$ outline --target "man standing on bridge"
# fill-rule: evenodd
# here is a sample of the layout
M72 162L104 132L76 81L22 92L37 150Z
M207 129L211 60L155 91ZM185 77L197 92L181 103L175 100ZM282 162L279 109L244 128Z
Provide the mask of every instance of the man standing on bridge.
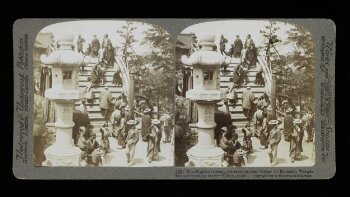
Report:
M255 97L253 92L250 91L251 88L248 86L246 91L243 92L242 97L242 104L243 112L245 116L248 120L249 121L251 121L250 112L252 105L253 102Z
M106 122L108 122L108 116L109 108L112 103L112 96L111 92L108 91L108 87L106 85L104 91L102 91L99 98L101 111L102 116L105 118Z
M91 45L91 51L92 57L96 57L98 56L98 52L100 48L100 43L96 35L94 35L93 38Z
M240 39L239 35L236 35L236 38L234 42L233 51L233 56L236 58L240 58L241 56L241 52L243 48L243 44L241 39Z
M81 36L79 33L77 40L77 51L80 53L84 54L83 47L83 43L85 43L85 39L81 37Z

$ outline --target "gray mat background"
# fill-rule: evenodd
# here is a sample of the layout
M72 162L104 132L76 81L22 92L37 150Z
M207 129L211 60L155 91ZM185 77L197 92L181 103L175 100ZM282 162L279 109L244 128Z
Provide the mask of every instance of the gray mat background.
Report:
M36 36L41 29L49 25L61 22L83 20L98 20L96 19L18 19L13 25L14 79L14 110L13 161L13 175L19 179L328 179L334 176L336 169L335 161L336 157L335 146L335 121L334 117L335 111L334 107L335 103L335 50L336 28L334 22L328 19L242 19L246 20L274 20L292 23L303 26L311 32L315 43L316 55L316 89L315 93L316 117L316 164L312 167L266 167L226 168L190 168L168 167L145 167L141 168L133 167L101 167L97 168L85 167L35 167L32 163L32 147L33 139L32 135L33 91L33 49ZM123 21L128 20L145 22L159 25L165 28L171 35L174 40L181 31L187 27L198 23L222 20L233 20L237 19L218 19L105 19ZM333 42L333 50L322 49L322 36L329 42ZM328 62L321 61L321 50L330 57ZM327 109L321 108L321 101Z

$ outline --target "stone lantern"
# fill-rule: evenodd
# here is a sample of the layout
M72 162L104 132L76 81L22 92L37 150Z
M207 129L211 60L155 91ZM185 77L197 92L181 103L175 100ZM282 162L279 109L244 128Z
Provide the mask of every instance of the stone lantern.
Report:
M53 66L52 67L52 88L45 91L45 97L51 99L55 104L55 115L56 121L54 124L56 132L56 142L45 150L46 159L46 165L55 166L79 166L81 154L81 150L74 145L72 137L72 129L74 125L73 116L74 103L80 100L81 96L79 89L79 66L84 63L84 56L80 54L72 49L74 45L73 40L73 35L65 35L57 37L60 45L59 49L48 56L44 55L41 56L41 63Z
M225 59L221 54L213 50L215 36L207 35L201 37L199 40L200 50L193 53L190 57L182 56L181 60L185 64L189 66L193 69L193 89L186 92L186 98L190 99L196 103L198 110L198 122L195 124L198 131L198 142L195 146L188 150L187 154L189 158L189 162L196 167L221 167L223 159L224 151L214 143L214 129L216 126L214 119L216 103L225 97L225 93L220 90L220 66L224 63Z

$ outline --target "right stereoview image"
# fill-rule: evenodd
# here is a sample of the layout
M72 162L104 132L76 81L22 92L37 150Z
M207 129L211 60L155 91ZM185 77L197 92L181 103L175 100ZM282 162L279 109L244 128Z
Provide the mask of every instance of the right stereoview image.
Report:
M314 45L311 34L307 29L294 24L276 21L250 20L227 20L196 24L186 28L178 35L176 45L176 73L175 122L175 166L182 167L281 167L313 166L315 162L315 135L318 135L314 125L315 112L314 102L315 56Z

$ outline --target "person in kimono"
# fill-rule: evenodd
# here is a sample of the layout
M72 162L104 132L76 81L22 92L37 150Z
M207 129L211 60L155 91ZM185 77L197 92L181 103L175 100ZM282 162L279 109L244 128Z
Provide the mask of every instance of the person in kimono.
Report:
M269 123L269 127L271 127L270 133L268 141L268 152L270 159L271 166L273 166L277 164L277 148L279 143L281 139L281 132L279 128L278 127L278 120L270 120Z
M247 123L243 129L242 130L243 135L244 133L243 140L243 146L247 152L248 153L250 153L253 149L251 137L252 137L252 132L250 127L250 123Z
M260 145L261 145L260 149L264 149L268 148L268 143L269 133L270 131L268 127L268 124L266 116L265 116L262 121L262 125L260 129L260 135L259 137L260 141Z
M121 149L126 147L126 139L127 135L126 124L127 123L125 117L125 116L122 112L121 118L119 122L119 123L114 131L114 135L117 136L117 140L118 146L117 148Z
M81 37L81 36L79 33L77 40L77 51L80 53L84 54L83 47L84 42L85 44L85 39Z
M301 155L301 153L303 150L302 146L303 132L304 132L301 125L302 123L303 122L299 119L294 119L293 122L293 128L292 133L290 137L290 149L289 151L290 161L292 164L295 160L300 159Z
M221 111L226 114L230 114L229 108L228 105L228 99L226 98L225 97L224 102L222 106Z
M103 144L103 148L105 152L110 152L110 144L108 138L109 137L112 135L112 131L110 131L109 127L108 129L108 125L106 122L101 129L100 130L100 131L102 135L101 141L100 145Z
M159 137L159 133L161 132L158 126L160 123L161 122L157 119L153 119L151 122L151 126L148 133L148 139L147 154L148 162L150 163L153 161L151 160L158 159L159 157L159 152L158 148L157 143Z
M291 138L291 135L293 131L293 117L291 113L292 113L292 109L290 108L289 108L284 112L286 112L286 116L285 114L283 121L284 121L284 127L283 132L285 141L290 142Z
M151 118L150 114L151 110L148 108L143 111L144 115L142 116L141 125L141 134L143 141L147 142L149 140L146 138L150 137L148 135L150 127L151 127Z
M77 147L78 147L83 151L85 151L86 145L88 138L88 136L86 134L86 130L85 126L81 126L79 129L79 134L77 136L78 140L77 138L77 145L76 143Z
M160 119L162 127L162 132L163 130L165 137L164 135L164 139L163 142L165 143L169 143L171 139L171 135L170 116L168 112L167 112L163 114Z
M236 102L237 96L236 91L236 87L237 85L233 82L233 78L230 78L230 82L229 86L226 91L227 96L227 100L233 105L233 108Z
M307 134L307 138L306 142L313 142L313 124L312 126L313 115L311 114L311 110L309 109L308 108L302 118L304 130L306 130Z
M136 120L129 120L127 123L128 126L129 124L130 129L127 135L126 140L127 144L126 148L127 148L126 154L127 160L128 165L130 166L134 165L135 162L134 161L135 149L136 145L139 140L139 133L136 128L137 122Z
M100 49L100 43L96 35L95 36L94 34L93 39L91 43L91 53L92 57L96 57L98 56L98 52Z
M91 104L92 103L93 103L94 96L93 87L95 86L93 82L92 84L91 82L86 86L85 91L84 98L85 98L87 102ZM89 82L91 79L90 77L90 79Z
M220 53L223 55L227 55L225 49L225 45L228 41L222 34L220 40L219 46L220 44Z
M236 58L240 58L241 56L241 52L243 48L243 44L241 39L240 39L239 35L236 35L236 38L233 45L233 56Z

